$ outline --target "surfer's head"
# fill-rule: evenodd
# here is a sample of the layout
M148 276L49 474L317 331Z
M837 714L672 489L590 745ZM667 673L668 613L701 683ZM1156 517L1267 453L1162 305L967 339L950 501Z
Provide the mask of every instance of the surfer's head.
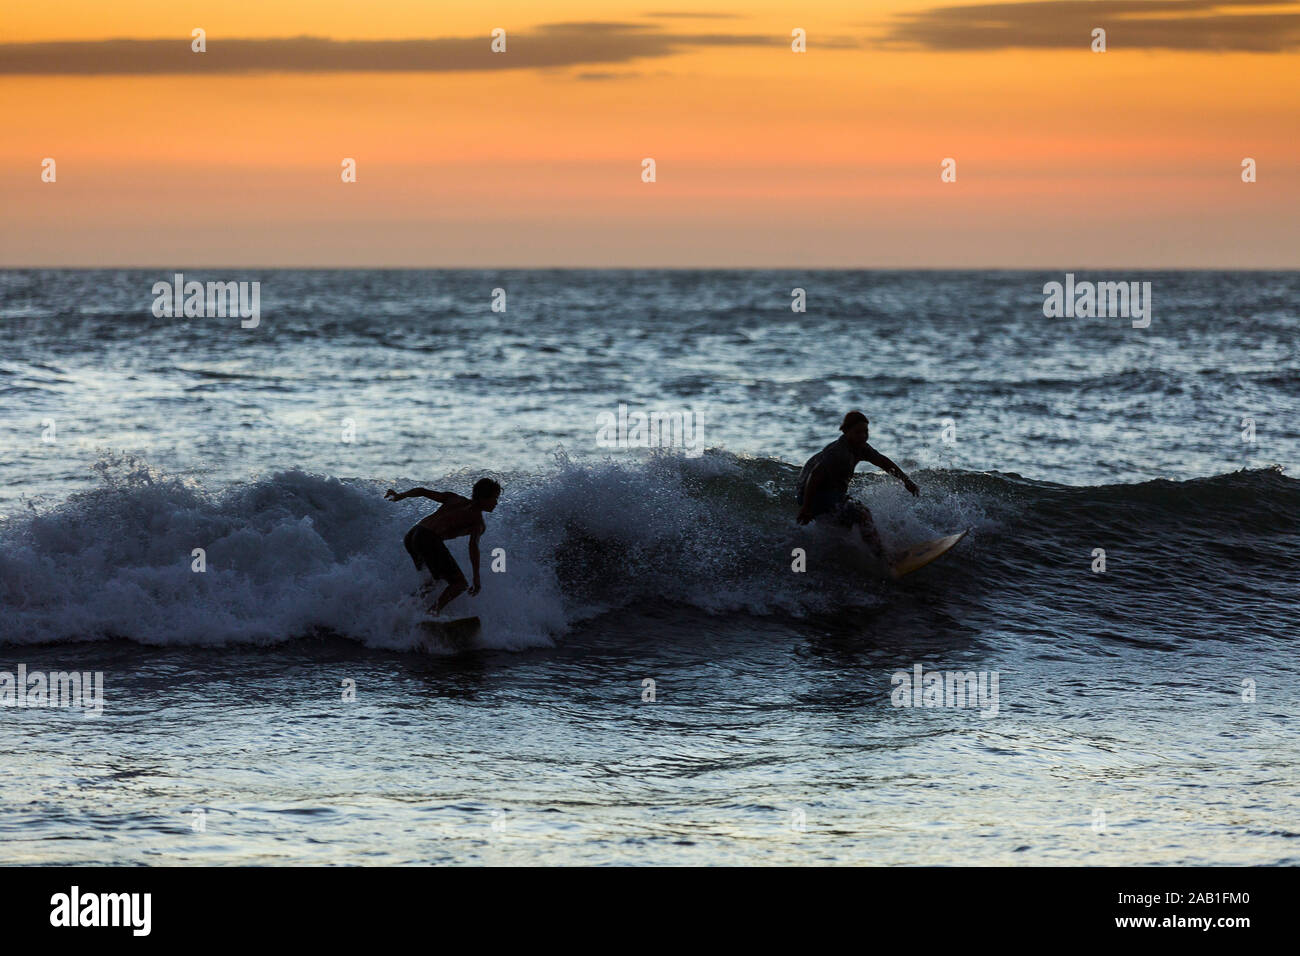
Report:
M865 415L859 411L854 410L847 412L840 426L840 431L855 444L860 445L867 443L869 431L869 422Z
M482 510L491 512L495 508L502 489L498 482L489 478L482 478L474 484L472 492L472 503Z

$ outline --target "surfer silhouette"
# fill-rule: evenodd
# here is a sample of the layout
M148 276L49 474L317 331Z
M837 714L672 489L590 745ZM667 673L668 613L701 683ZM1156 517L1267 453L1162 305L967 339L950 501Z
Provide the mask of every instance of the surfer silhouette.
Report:
M441 506L438 510L422 519L407 532L403 542L418 570L428 570L433 579L421 588L421 595L427 595L437 581L446 581L447 585L430 609L435 616L452 600L467 590L471 596L477 595L481 588L479 539L486 529L482 513L495 510L502 487L491 478L482 478L473 486L471 499L452 492L434 491L419 487L400 493L390 489L385 493L385 500L398 501L413 497L423 497L439 502ZM473 568L473 585L469 584L444 542L465 535L469 536L469 553Z
M796 500L800 507L796 520L801 526L817 519L848 528L857 527L864 543L879 560L887 560L869 508L848 496L848 488L858 462L867 461L899 479L914 496L919 495L919 489L893 461L878 452L868 444L869 422L865 415L857 410L846 413L840 428L842 435L808 460L804 466L799 478Z

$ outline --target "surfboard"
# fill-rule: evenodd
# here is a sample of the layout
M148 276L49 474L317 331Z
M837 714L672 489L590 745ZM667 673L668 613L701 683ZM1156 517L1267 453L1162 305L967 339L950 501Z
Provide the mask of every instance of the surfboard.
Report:
M891 577L896 580L926 566L949 551L969 533L970 528L959 533L915 545L902 552L894 558L890 569Z
M453 619L424 620L419 622L418 626L427 637L454 644L466 643L479 633L481 622L478 616Z

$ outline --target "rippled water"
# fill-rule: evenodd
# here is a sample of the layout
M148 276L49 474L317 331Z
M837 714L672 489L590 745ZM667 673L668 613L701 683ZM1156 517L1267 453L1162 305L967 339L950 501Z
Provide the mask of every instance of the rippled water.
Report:
M153 272L0 272L0 412L0 670L104 672L104 711L0 709L0 847L7 862L374 863L1296 863L1297 750L1300 505L1300 391L1296 273L1106 275L1154 282L1152 327L1138 331L1123 319L1044 319L1041 273L293 272L210 277L262 280L262 324L151 317ZM510 567L461 604L485 623L474 647L415 654L416 578L399 540L420 509L381 500L391 484L464 485L488 468L507 486L483 548L505 547ZM891 547L971 526L958 551L899 585L877 585L852 541L794 526L788 497L799 463L828 440L848 406L872 416L872 442L916 477L922 499L861 468L858 484ZM707 454L653 457L595 445L598 416L622 404L700 412ZM893 676L923 670L998 673L997 714L970 707L895 707ZM807 289L808 313L789 311L793 287ZM507 313L490 311L492 289L507 290ZM790 571L792 549L808 552L807 573ZM204 575L190 570L194 546L210 557Z

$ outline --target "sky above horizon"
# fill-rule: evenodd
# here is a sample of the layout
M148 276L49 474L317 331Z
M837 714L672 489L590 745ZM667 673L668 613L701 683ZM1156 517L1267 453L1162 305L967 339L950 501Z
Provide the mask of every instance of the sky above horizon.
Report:
M230 0L215 8L182 0L49 0L0 14L0 211L0 266L789 267L1293 268L1300 264L1300 0L1035 0L1031 2L715 2L699 5L554 0L553 4L395 1L381 5ZM193 28L206 30L207 53L190 52ZM356 159L357 182L341 182L342 159ZM1245 157L1258 162L1258 182L1241 182ZM807 53L791 52L793 29L807 31ZM506 53L491 52L491 30L506 30ZM1106 29L1107 53L1090 50L1095 27ZM955 159L957 182L941 182L941 161ZM41 181L46 157L56 160L56 182ZM656 182L641 181L646 157L656 160Z

